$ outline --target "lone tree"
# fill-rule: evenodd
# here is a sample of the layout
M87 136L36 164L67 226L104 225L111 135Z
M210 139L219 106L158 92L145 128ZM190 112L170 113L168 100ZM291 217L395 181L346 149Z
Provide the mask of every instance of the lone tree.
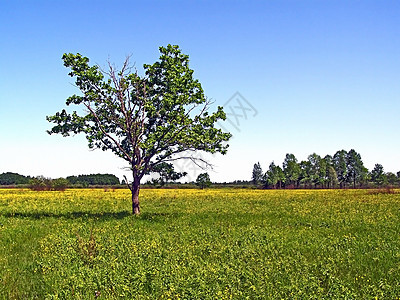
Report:
M202 173L200 174L199 174L196 180L196 185L197 185L202 189L203 189L210 186L211 185L211 181L208 173Z
M170 163L162 162L154 167L151 172L157 173L159 174L159 178L158 180L154 180L154 182L159 183L162 187L170 181L175 181L187 175L187 173L185 172L176 172L172 163Z
M97 66L89 66L89 59L79 54L63 54L64 66L71 68L70 76L76 78L76 85L81 91L83 95L73 95L66 100L66 105L74 104L83 108L79 114L76 110L69 114L65 109L46 119L56 125L47 133L68 136L72 134L85 133L89 148L97 148L110 151L128 162L133 179L129 185L132 195L132 211L135 215L140 213L139 197L140 181L145 174L151 172L159 164L180 159L190 159L197 164L201 158L196 157L195 151L199 150L212 153L226 153L228 145L224 144L232 135L214 127L216 121L227 119L221 106L213 113L208 112L211 103L206 97L199 81L193 78L193 70L189 68L189 57L181 52L177 45L158 48L161 54L159 60L151 65L144 65L144 76L140 76L131 68L128 57L119 71L109 62L107 71L103 71Z

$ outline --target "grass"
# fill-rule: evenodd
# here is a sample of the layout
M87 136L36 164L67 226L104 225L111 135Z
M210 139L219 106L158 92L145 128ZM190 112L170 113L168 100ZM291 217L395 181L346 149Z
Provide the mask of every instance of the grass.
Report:
M0 190L0 299L185 299L399 299L400 292L400 193L373 193L363 190L271 191L222 189L218 190L141 190L141 216L131 216L128 190L90 190L58 192L34 192L26 190Z

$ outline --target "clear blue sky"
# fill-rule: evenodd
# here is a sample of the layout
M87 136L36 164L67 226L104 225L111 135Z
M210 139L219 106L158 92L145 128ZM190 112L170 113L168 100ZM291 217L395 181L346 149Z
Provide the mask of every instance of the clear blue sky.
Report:
M377 163L381 163L387 171L400 172L400 1L151 1L15 1L1 0L0 8L0 172L11 171L26 175L41 175L55 177L102 172L122 176L125 162L106 152L88 150L84 136L65 138L47 135L45 131L51 127L44 117L63 109L67 96L78 92L60 58L64 52L79 52L101 66L109 59L119 65L129 53L140 71L143 63L153 63L159 57L158 46L177 43L191 59L191 64L207 95L219 105L223 105L238 91L245 99L241 103L247 107L247 118L230 116L232 122L224 125L234 134L228 155L211 158L216 170L210 173L212 181L227 181L238 179L250 179L253 164L259 160L265 171L272 160L281 165L286 153L293 153L301 161L314 152L323 156L342 149L349 150L353 148L360 153L366 166L370 169ZM226 105L226 109L242 116L235 99Z

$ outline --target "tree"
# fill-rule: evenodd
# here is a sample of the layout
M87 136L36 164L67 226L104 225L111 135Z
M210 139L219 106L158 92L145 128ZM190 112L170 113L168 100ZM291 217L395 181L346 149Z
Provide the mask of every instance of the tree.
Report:
M387 179L385 175L383 166L380 164L375 164L374 168L371 172L371 180L378 185L383 185L385 182L386 184Z
M56 191L65 191L69 185L70 184L68 180L64 178L58 178L53 180L52 181L52 188Z
M398 180L397 176L393 173L391 172L389 172L385 174L388 184L389 184L393 186L397 184Z
M208 173L202 173L200 174L199 174L196 180L196 185L197 185L202 189L206 188L204 187L209 187L211 185L211 181L209 176Z
M36 176L38 177L31 178L29 181L29 188L34 191L50 191L52 188L52 180L43 176Z
M305 188L311 183L311 178L312 180L311 173L311 164L309 160L305 161L301 161L299 165L300 169L300 171L299 182L303 184Z
M328 166L331 165L333 165L333 157L330 155L326 155L323 159L325 160Z
M319 162L319 170L318 168L319 181L316 183L319 184L323 187L321 188L325 188L327 181L328 183L328 178L327 173L328 175L328 169L329 165L325 159L323 158L321 158Z
M144 65L145 75L140 77L130 66L128 57L125 61L121 69L118 73L111 63L106 73L97 66L89 66L89 59L79 54L63 54L64 66L71 68L70 76L76 78L76 84L83 95L73 95L66 100L66 105L74 104L82 108L80 114L76 111L69 113L64 109L52 116L47 117L47 121L57 124L47 133L68 136L72 134L85 133L89 148L96 148L104 150L110 150L129 164L133 180L129 185L132 196L132 211L135 215L140 213L139 197L140 183L144 175L151 171L159 164L185 158L198 163L202 159L195 155L197 150L213 153L226 153L228 145L224 144L232 135L214 127L216 121L227 119L221 106L213 113L208 112L211 103L206 97L199 81L193 78L193 70L189 68L189 57L181 52L178 46L169 45L165 47L160 47L160 59L152 65Z
M254 163L252 174L252 180L253 184L257 185L258 184L262 181L263 176L263 172L260 164L259 162L255 164Z
M346 160L347 162L347 181L352 184L354 189L356 187L356 183L360 183L361 184L365 178L367 173L368 173L362 162L361 155L358 153L353 149L351 149L347 154Z
M296 158L295 155L291 154L286 154L285 161L284 159L283 166L283 171L285 176L286 182L286 184L292 185L297 187L298 186L298 182L301 174L301 170Z
M162 162L154 167L152 171L159 174L160 177L159 182L161 186L165 185L168 181L174 181L179 179L187 175L187 173L185 172L175 172L173 165L170 163Z
M334 187L339 183L338 180L336 172L333 166L328 164L327 168L326 179L327 177L326 183L327 181L328 188Z
M275 165L275 164L273 161L269 166L269 168L265 175L266 183L267 186L271 186L274 188L280 188L282 187L282 183L284 183L285 177L283 172L280 166Z
M326 171L327 166L326 161L322 159L320 155L314 153L308 156L309 168L309 180L313 183L315 188L318 185L323 185L325 181Z
M337 151L333 157L332 162L333 160L333 165L337 174L337 176L340 186L340 188L344 188L348 177L347 160L347 152L344 150L339 150L341 151Z

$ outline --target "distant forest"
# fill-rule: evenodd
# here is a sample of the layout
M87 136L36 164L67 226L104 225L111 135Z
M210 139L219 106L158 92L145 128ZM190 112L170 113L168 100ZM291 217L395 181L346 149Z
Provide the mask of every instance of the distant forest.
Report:
M370 171L365 167L360 154L353 149L349 151L341 150L336 152L333 156L329 155L322 157L315 153L308 156L307 160L302 161L298 161L294 154L286 154L282 167L271 162L267 171L264 173L259 162L254 165L252 173L252 183L267 188L360 188L398 186L400 185L400 171L395 174L390 172L384 172L384 167L380 164L375 164L374 168Z
M119 179L115 175L109 174L89 174L91 175L68 176L66 179L69 185L74 186L80 186L84 187L96 185L119 185L120 183ZM16 185L26 185L33 181L34 177L20 175L20 174L9 172L0 174L0 185L9 185L7 186Z

